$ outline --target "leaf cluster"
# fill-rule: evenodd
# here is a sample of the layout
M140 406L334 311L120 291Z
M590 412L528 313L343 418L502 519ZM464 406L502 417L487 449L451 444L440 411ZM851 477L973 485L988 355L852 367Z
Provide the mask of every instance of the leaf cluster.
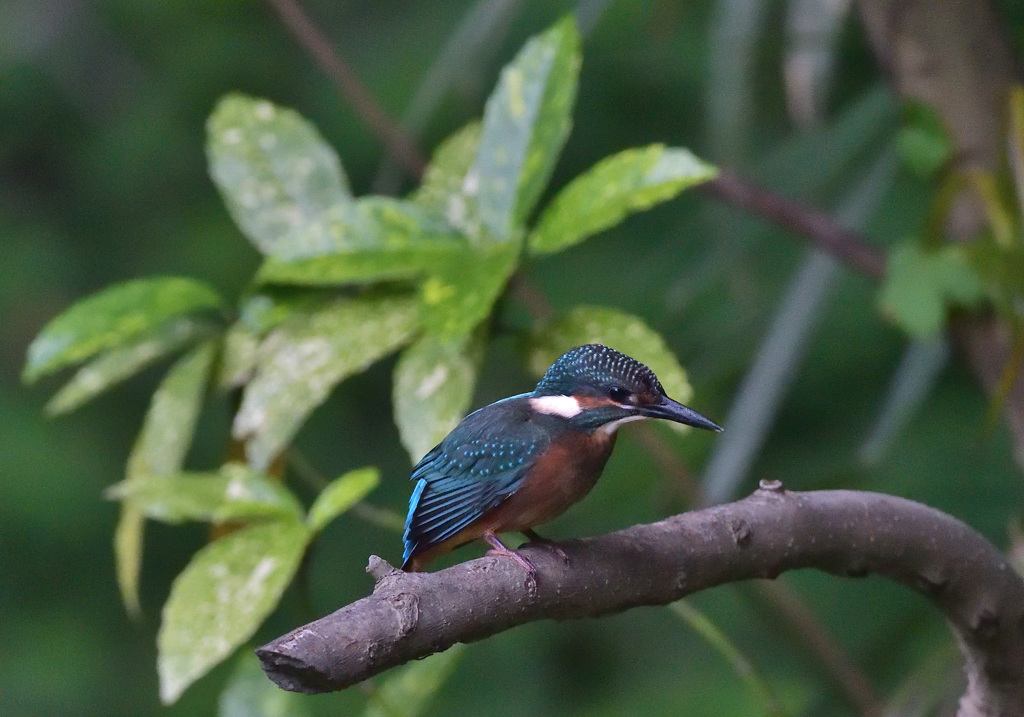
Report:
M235 223L264 259L234 312L210 286L184 277L149 278L119 283L77 303L46 325L29 349L23 378L29 382L81 363L79 370L47 405L51 414L67 413L161 359L176 357L153 397L121 482L107 492L123 506L114 541L119 583L127 607L136 614L145 521L203 521L225 527L218 538L199 551L171 587L158 638L161 698L169 703L252 636L292 580L309 544L330 521L359 503L380 481L375 468L352 471L326 486L307 511L282 480L281 459L308 418L341 382L397 351L393 382L394 414L402 442L414 462L456 426L469 407L490 336L490 320L510 278L526 261L562 251L714 175L716 171L684 149L653 145L615 153L569 183L541 211L537 208L570 130L580 64L579 35L570 17L528 41L503 71L480 120L463 127L437 147L420 186L406 198L352 195L342 162L313 126L293 110L236 93L220 100L207 123L207 154L211 175ZM523 335L527 365L538 375L563 351L585 342L603 342L650 364L673 397L686 402L692 393L684 371L659 335L640 319L610 308L580 306ZM231 434L245 458L211 473L187 472L184 463L206 396L217 391L236 392L238 403ZM402 690L396 686L378 699L388 702Z

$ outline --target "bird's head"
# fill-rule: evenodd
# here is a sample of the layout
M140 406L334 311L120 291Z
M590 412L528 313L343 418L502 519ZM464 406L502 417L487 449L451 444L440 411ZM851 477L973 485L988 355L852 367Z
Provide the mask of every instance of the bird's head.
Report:
M660 418L712 431L722 431L721 427L700 414L668 397L654 372L639 361L603 345L590 344L574 348L564 354L548 369L531 396L531 406L538 412L562 416L579 428L586 431L603 430L611 433L624 422L646 418Z

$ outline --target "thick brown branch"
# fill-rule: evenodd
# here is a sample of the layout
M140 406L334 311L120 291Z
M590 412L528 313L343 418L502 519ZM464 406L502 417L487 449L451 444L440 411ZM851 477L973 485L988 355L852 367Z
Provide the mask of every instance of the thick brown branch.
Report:
M425 162L410 135L388 115L355 73L334 49L330 41L310 19L297 0L268 0L290 31L326 74L336 83L342 96L346 98L367 126L410 175L418 179L425 169Z
M618 612L635 606L666 604L694 592L737 580L774 577L787 570L812 567L843 576L883 575L923 593L946 615L967 661L968 689L961 702L961 717L1024 715L1024 580L1011 569L997 549L961 521L917 503L885 495L852 491L788 492L773 481L742 501L675 516L655 524L635 526L609 535L563 543L570 565L542 545L522 549L538 567L539 579L534 585L514 561L492 555L433 573L402 573L374 556L368 569L378 579L373 594L313 623L304 626L256 650L268 675L284 689L313 693L342 689L396 665L446 649L456 642L471 642L533 620L590 617Z

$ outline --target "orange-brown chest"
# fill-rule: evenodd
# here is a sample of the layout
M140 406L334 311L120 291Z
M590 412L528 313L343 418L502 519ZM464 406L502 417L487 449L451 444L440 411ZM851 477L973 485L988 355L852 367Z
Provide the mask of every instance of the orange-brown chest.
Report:
M581 499L593 488L609 457L615 442L615 434L574 432L553 443L536 462L522 486L487 516L488 528L494 532L522 531L555 518Z

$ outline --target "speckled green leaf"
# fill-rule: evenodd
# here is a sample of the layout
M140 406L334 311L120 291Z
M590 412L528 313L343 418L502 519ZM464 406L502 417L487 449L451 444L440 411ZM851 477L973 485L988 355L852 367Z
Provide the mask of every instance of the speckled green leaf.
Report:
M616 310L602 307L580 306L565 316L542 328L533 339L528 360L530 371L539 377L562 353L576 346L591 343L603 344L626 354L647 365L658 377L669 396L685 404L692 398L693 392L685 371L659 334L649 327L641 318ZM680 431L687 428L680 425Z
M522 240L518 238L511 242L480 244L477 248L457 259L441 266L419 286L424 329L443 341L456 340L468 334L488 315L518 263Z
M315 533L321 531L328 523L364 498L378 486L380 479L379 472L374 466L351 471L328 484L316 499L310 508L307 520L308 527Z
M170 321L155 331L120 347L109 350L79 369L73 377L46 405L46 412L51 415L58 415L70 412L156 361L182 348L213 331L213 326L208 322L188 317L181 317Z
M246 387L241 406L235 418L233 432L237 439L245 441L248 461L256 469L264 471L271 461L291 440L311 412L325 400L335 385L344 378L360 371L407 342L416 328L418 316L414 300L401 298L339 300L317 311L294 315L268 334L260 347L256 374Z
M714 177L717 171L685 149L665 147L659 144L624 151L607 158L574 180L559 193L545 209L528 241L531 253L542 254L556 252L582 241L588 237L618 224L628 215L672 198L685 189Z
M482 126L480 122L471 122L447 138L435 151L425 172L420 186L411 197L412 201L444 217L451 226L468 233L477 218L468 216L471 210L475 211L475 205L469 205L463 187L466 175L475 160L480 140Z
M454 670L465 649L465 645L460 643L424 659L412 662L390 671L371 694L363 717L417 717L423 714L438 690L443 686Z
M275 607L298 567L310 534L303 524L292 519L253 524L228 534L200 550L174 582L163 610L163 620L157 637L160 698L166 705L175 702L184 690L232 653L234 649L251 637L266 617Z
M267 287L263 292L249 296L242 302L239 312L239 321L256 334L262 336L292 317L301 314L310 314L330 306L338 295L334 292L323 292L286 288L278 289Z
M264 262L256 277L257 282L266 284L329 285L408 278L422 274L431 267L467 250L468 244L446 222L432 212L411 202L380 197L368 197L350 205L343 223L329 226L333 244L331 252L323 255L289 260L273 257Z
M393 400L395 420L404 446L415 463L449 433L457 425L471 405L478 369L483 356L483 331L477 330L468 337L448 342L442 341L430 334L426 334L406 348L395 367L393 386Z
M241 650L235 661L234 670L218 700L218 717L307 717L309 698L304 694L283 690L267 678L259 660L251 650Z
M29 347L23 380L30 382L65 367L85 360L105 350L121 347L159 329L168 321L183 315L220 312L223 307L220 297L205 283L188 278L163 277L118 283L78 302L48 323Z
M242 386L251 378L256 366L258 348L261 336L243 322L239 321L229 327L223 336L221 354L221 359L218 369L218 373L215 384L219 390L228 390Z
M968 262L961 247L947 246L936 249L925 249L909 242L893 251L887 264L887 271L879 299L883 312L913 336L924 338L936 335L945 324L947 308L951 305L970 306L982 299L984 288L977 272Z
M351 198L338 156L311 124L292 110L279 107L268 101L232 93L220 101L207 122L207 150L210 173L237 225L262 254L279 256L295 256L317 254L329 250L332 241L323 222L324 214L350 203Z
M486 105L480 142L476 157L464 183L464 191L476 206L475 210L485 230L496 240L508 240L524 222L547 184L554 166L571 128L571 113L575 99L580 62L579 35L571 17L566 17L543 33L529 40L510 64L503 69L497 86Z
M180 472L191 443L196 422L201 410L216 350L215 342L209 341L193 349L175 363L154 393L142 427L127 464L126 479L130 480L145 476L164 476ZM122 502L121 516L115 534L114 549L117 577L123 600L130 614L137 615L139 611L138 586L144 530L144 514L130 499Z
M183 473L167 476L139 476L110 487L106 492L108 498L130 501L150 519L173 524L189 521L209 521L215 523L256 518L279 517L302 518L302 507L293 493L279 483L238 463L224 465L217 473Z

